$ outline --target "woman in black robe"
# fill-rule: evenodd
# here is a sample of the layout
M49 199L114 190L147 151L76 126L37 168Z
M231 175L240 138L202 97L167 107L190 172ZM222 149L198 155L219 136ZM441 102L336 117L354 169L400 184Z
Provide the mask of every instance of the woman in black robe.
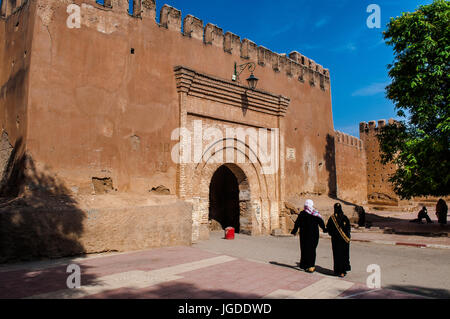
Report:
M326 232L325 224L319 212L313 208L313 200L307 200L303 211L299 215L295 223L294 228L290 234L296 235L297 232L300 228L300 247L301 253L300 268L308 272L312 273L315 271L316 251L319 240L319 226L325 234Z
M447 221L448 207L446 203L443 199L439 199L439 200L436 206L436 214L438 218L438 223L441 225L446 225L447 223Z
M345 216L340 203L336 203L334 207L334 213L329 219L327 224L327 228L328 232L331 237L333 254L334 266L334 271L335 275L342 277L346 277L347 271L351 270L349 253L350 247L350 239L351 237L350 232L351 226L349 221L347 217Z

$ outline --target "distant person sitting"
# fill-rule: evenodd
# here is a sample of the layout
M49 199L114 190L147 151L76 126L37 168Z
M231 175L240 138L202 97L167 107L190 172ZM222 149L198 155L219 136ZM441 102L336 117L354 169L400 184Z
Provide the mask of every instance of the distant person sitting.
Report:
M448 207L446 203L443 199L439 199L439 200L436 206L436 215L438 218L438 220L439 224L443 225L447 224L447 219Z
M428 214L427 208L424 205L423 207L418 214L418 218L411 221L409 222L422 223L423 218L424 219L426 220L428 224L433 223Z

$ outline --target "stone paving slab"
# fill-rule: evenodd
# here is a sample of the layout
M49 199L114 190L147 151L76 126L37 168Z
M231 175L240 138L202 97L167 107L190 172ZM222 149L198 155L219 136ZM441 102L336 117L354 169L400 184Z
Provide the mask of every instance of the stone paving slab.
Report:
M49 262L46 266L40 265L39 269L34 269L35 263L3 266L0 275L0 298L34 298L55 299L78 298L101 299L105 298L154 299L242 299L281 298L294 299L363 298L420 298L414 295L386 289L371 290L363 285L334 277L326 277L316 274L309 274L299 270L214 253L191 247L173 247L128 253L108 255L95 258L87 258L65 259L66 265L62 265L59 261ZM81 289L68 289L66 285L67 276L71 275L65 272L69 263L75 263L81 267Z

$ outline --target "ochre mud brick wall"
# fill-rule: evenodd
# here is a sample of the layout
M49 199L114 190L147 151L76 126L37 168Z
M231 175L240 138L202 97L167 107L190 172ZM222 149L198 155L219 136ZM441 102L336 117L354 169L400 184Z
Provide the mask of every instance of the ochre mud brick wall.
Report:
M342 199L353 203L362 204L367 203L367 185L366 156L363 142L357 138L337 131L335 136L336 154L337 195L339 199Z
M33 6L30 1L22 0L3 0L0 9L0 121L1 129L0 170L0 197L6 193L19 193L18 187L20 176L19 169L23 164L23 160L26 149L26 140L28 129L28 100L33 32L35 18Z
M21 193L33 196L42 191L59 196L85 196L99 193L148 195L149 190L160 187L170 194L180 196L182 187L195 188L202 184L183 185L179 165L173 161L172 150L179 141L172 138L172 133L182 124L181 105L189 103L190 118L206 114L219 128L224 124L236 127L260 127L280 130L280 172L266 179L260 179L244 167L249 181L258 180L264 192L251 189L248 196L240 196L254 216L252 226L261 224L264 234L279 227L284 198L302 193L336 194L336 167L331 98L330 72L318 63L296 51L280 54L191 15L184 15L178 10L165 4L157 14L155 0L135 1L135 15L128 15L128 1L120 0L105 1L104 7L91 0L7 0L7 6L0 19L0 31L7 41L0 41L1 71L0 119L6 133L2 135L2 145L6 145L3 158L11 157L13 147L20 140L22 147L17 156L23 165L15 165L23 175ZM254 62L257 66L255 73L259 80L257 93L247 95L242 91L241 106L223 107L232 97L227 89L221 89L220 104L201 97L185 101L176 76L176 66L181 66L195 74L197 80L207 78L237 94L246 84L244 79L251 75L248 70L241 74L241 83L231 83L235 63ZM194 223L207 222L207 206L200 201L195 209L201 218ZM268 99L284 112L266 117ZM79 21L71 15L79 11ZM207 170L204 176L212 176L214 172ZM164 222L165 214L161 212L159 218ZM134 216L132 212L125 211L125 216Z
M373 121L360 123L360 137L363 142L367 160L367 191L369 203L391 205L397 205L399 201L398 197L393 190L393 188L389 181L389 176L394 173L396 169L395 165L391 164L384 165L381 163L379 142L377 136L379 129L386 125L386 120L381 120L377 122ZM394 120L390 119L388 123L394 123Z
M187 246L191 244L192 212L192 206L176 199L160 200L162 204L136 207L100 208L82 208L69 199L60 196L57 200L65 202L63 205L43 207L41 203L28 201L26 205L4 207L0 209L0 262L19 260L29 260L41 258L53 258L92 253L141 250L169 246Z
M295 51L288 54L278 54L211 24L189 15L183 17L181 12L169 6L163 6L157 24L154 2L146 1L139 19L128 15L126 1L111 1L112 8L101 7L92 0L81 1L31 0L34 17L33 46L28 108L29 116L27 150L36 162L42 162L66 182L69 189L75 188L81 193L91 193L91 178L111 178L118 192L145 192L150 188L164 185L176 194L177 166L171 159L171 151L177 141L171 141L171 132L179 126L179 101L173 67L181 65L230 81L235 63L254 62L258 64L255 74L259 79L258 89L286 96L291 100L282 133L286 147L295 150L295 159L286 162L286 194L292 194L320 189L329 190L329 173L326 167L327 135L333 136L329 71L310 59ZM76 4L81 10L81 28L67 28L68 4ZM245 115L241 114L226 114L231 122L243 122ZM249 75L247 71L240 76L243 80Z

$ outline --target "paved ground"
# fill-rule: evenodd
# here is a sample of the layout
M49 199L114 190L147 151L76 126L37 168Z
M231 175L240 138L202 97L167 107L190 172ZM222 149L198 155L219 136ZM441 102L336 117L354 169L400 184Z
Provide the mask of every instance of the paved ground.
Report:
M433 213L429 213L433 222L432 224L422 223L411 223L410 221L417 218L417 212L389 212L373 211L367 214L367 219L372 224L372 228L362 228L352 229L352 240L355 242L367 242L394 245L400 245L404 246L436 248L450 249L450 224L444 225L438 224L436 217ZM329 236L324 235L325 238Z
M416 219L420 208L419 206L415 211L411 212L380 211L372 210L368 212L366 219L375 227L379 227L384 230L389 229L393 229L396 233L406 235L419 234L427 236L445 235L446 238L450 232L450 224L444 225L439 225L434 209L430 207L428 214L433 223L427 224L424 219L422 223L412 223L409 221Z
M367 266L374 264L379 265L381 270L381 287L416 294L427 297L440 298L450 298L450 249L434 248L422 248L381 244L393 242L398 235L376 234L353 234L352 237L364 237L368 240L381 239L380 243L366 242L351 242L351 258L352 270L345 279L356 283L365 284L370 273L367 272ZM211 240L198 243L194 247L238 257L251 259L287 268L295 267L299 261L300 255L298 237L253 237L238 235L234 241L223 240L223 233L212 233ZM317 267L319 274L328 277L332 275L333 264L331 242L328 236L322 236L317 252ZM428 241L423 236L403 236L402 241L419 242ZM444 243L449 244L449 238Z
M427 249L358 243L352 245L352 261L354 270L345 280L330 276L331 262L328 239L322 239L318 253L318 273L308 274L295 267L299 255L297 238L253 237L238 235L234 241L222 240L223 233L213 233L210 240L196 244L192 247L175 247L120 254L105 254L86 258L68 259L0 266L0 298L112 298L219 299L300 298L397 298L448 297L448 278L449 250ZM366 268L368 263L378 263L381 267L383 289L368 289L365 283L367 277ZM66 271L69 264L78 264L81 268L81 289L68 289L66 282L69 275ZM403 277L405 264L419 265ZM421 281L416 282L416 278L425 278L426 284ZM428 271L433 272L433 276L423 275ZM441 281L437 279L436 272L441 275ZM410 274L419 271L417 277Z

